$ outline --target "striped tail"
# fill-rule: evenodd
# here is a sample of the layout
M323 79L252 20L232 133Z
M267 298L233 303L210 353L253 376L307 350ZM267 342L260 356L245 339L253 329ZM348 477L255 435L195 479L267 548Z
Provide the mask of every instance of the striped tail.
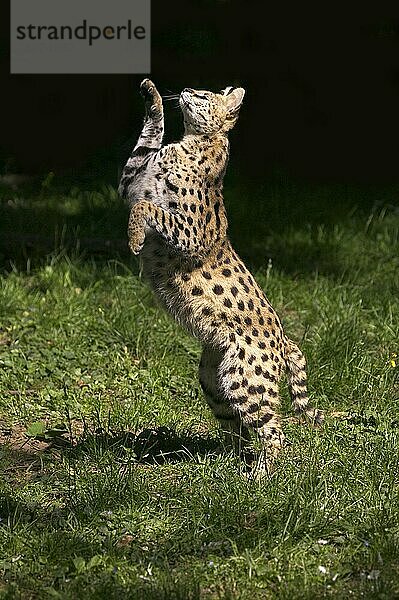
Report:
M304 356L296 344L287 339L287 349L286 360L288 381L293 407L296 415L303 416L308 420L315 425L321 425L323 421L323 413L311 406L308 394L307 387L306 362Z

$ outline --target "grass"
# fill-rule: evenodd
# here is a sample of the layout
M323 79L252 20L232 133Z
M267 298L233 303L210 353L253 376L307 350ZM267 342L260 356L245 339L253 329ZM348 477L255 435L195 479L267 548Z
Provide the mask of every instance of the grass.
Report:
M202 398L196 376L200 347L159 309L140 274L139 263L125 252L126 213L111 186L85 190L47 179L30 189L1 191L0 403L0 598L45 598L242 599L368 598L389 599L399 597L399 394L398 375L399 213L395 205L396 189L295 185L283 179L267 183L261 189L229 181L226 191L232 238L283 319L287 333L300 343L308 359L311 396L327 415L324 427L315 431L292 421L286 389L282 387L284 423L288 444L271 476L259 481L246 478L237 459L230 452L216 453L222 437Z

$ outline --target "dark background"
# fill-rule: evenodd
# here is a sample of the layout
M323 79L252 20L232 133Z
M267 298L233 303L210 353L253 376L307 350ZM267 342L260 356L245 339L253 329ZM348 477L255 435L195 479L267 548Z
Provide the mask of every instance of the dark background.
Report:
M229 84L242 84L248 91L239 124L232 135L232 168L244 177L263 177L277 167L293 176L312 181L397 182L398 162L399 105L399 14L382 7L351 9L323 5L307 7L299 3L234 2L227 0L192 0L169 2L152 0L152 77L162 93L177 92L186 86L219 90ZM137 87L143 76L99 75L9 75L8 16L1 19L2 116L0 164L1 172L44 173L51 170L61 174L90 169L114 183L142 121L142 106ZM170 104L167 108L167 139L172 140L181 134L180 114Z

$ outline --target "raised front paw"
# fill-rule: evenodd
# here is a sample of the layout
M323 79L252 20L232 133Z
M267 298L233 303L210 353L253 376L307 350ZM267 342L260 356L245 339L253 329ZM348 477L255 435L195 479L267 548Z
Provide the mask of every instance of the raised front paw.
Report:
M149 214L150 203L146 201L140 201L132 207L129 218L128 227L128 233L129 247L133 254L138 255L143 247L146 235L146 230L148 229L147 218Z
M131 251L134 255L138 255L141 251L144 245L145 239L145 235L143 231L140 232L130 233L129 238L129 247Z
M158 116L161 117L163 113L162 99L154 84L150 79L146 78L141 82L140 89L141 94L145 101L146 109L151 116L154 117Z
M132 210L131 213L128 226L128 240L129 247L131 251L134 255L138 255L142 249L145 241L145 225L140 214L135 213L140 210L140 206L136 205Z
M154 84L149 78L146 78L141 82L140 87L140 91L142 95L146 100L148 99L152 99L155 93L158 93Z

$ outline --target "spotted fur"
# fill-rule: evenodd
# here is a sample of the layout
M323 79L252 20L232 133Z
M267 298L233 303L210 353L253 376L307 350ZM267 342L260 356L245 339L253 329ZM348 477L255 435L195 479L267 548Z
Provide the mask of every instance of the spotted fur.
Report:
M227 133L235 124L244 95L243 88L227 88L219 93L186 89L180 94L180 106L183 114L185 131L182 141L162 147L164 127L162 100L153 83L147 79L140 84L146 107L146 115L142 133L124 169L119 188L120 195L129 201L131 208L128 230L130 248L134 254L141 254L145 272L156 294L166 309L204 345L199 370L200 382L210 408L225 429L238 434L241 440L248 440L250 429L258 434L268 456L274 456L282 445L283 437L278 410L279 399L278 383L283 370L287 370L294 409L319 424L323 415L309 405L304 357L298 347L285 336L280 319L247 268L232 247L227 235L227 220L223 202L222 187L229 151Z

